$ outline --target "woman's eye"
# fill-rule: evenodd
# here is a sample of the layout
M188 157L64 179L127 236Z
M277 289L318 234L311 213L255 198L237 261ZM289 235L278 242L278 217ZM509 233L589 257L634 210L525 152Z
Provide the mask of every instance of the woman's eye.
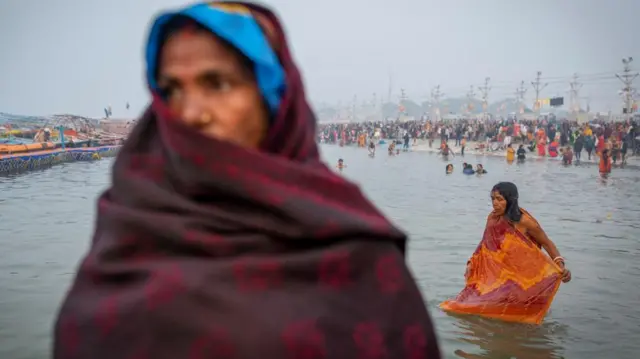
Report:
M162 94L166 99L170 100L174 100L179 97L181 93L180 89L175 86L168 86L160 88L161 95Z
M220 91L225 92L230 90L231 88L231 83L227 81L221 81L218 85L219 92Z
M217 76L215 77L211 77L205 78L203 82L206 87L211 90L221 92L226 92L230 90L232 86L231 82L227 80Z

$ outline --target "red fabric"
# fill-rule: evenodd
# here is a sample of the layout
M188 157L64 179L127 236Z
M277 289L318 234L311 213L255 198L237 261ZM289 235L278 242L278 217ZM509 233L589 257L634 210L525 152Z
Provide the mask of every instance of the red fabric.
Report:
M396 228L363 196L356 186L337 176L320 162L314 138L315 120L305 98L299 74L285 44L283 30L272 13L260 7L251 6L272 20L280 42L278 53L287 74L287 91L275 122L260 153L200 136L172 118L158 98L137 124L115 162L111 187L99 197L97 220L92 245L61 308L55 327L53 357L57 359L268 358L316 359L329 358L439 358L438 345L424 301L404 261L406 235Z

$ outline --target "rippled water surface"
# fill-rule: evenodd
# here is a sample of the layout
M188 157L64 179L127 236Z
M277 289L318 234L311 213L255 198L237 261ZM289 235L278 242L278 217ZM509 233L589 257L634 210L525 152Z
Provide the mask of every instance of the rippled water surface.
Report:
M376 158L369 158L364 150L326 145L323 149L324 157L332 163L342 157L348 166L342 174L358 183L379 207L410 235L409 262L426 298L437 327L445 358L457 358L456 351L469 353L469 358L507 359L598 358L637 358L640 354L640 204L640 172L633 170L616 170L608 180L601 180L594 166L564 168L555 161L530 161L522 165L507 165L502 159L468 156L463 161L484 163L489 173L481 177L463 175L460 171L461 158L455 158L456 174L444 175L445 162L433 153L403 153L395 158L380 152ZM94 220L95 198L108 184L111 161L105 160L92 163L73 163L14 177L0 177L0 359L48 358L52 321L80 258L87 249ZM559 248L573 273L573 281L561 287L549 314L541 326L509 324L471 317L454 317L439 311L438 303L456 294L462 288L465 263L480 240L490 206L489 191L494 184L504 179L519 185L521 205L533 213Z

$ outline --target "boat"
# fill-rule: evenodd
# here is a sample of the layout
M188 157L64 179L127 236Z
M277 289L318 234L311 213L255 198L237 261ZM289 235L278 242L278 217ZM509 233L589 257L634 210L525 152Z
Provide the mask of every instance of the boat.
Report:
M43 142L41 143L33 143L11 144L4 144L0 143L0 154L9 154L24 153L55 149L55 143L51 142Z

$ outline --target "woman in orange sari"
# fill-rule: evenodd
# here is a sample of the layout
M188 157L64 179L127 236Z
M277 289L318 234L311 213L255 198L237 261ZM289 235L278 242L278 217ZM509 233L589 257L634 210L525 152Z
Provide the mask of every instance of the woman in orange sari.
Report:
M537 144L538 154L540 156L545 156L546 154L546 135L542 134L544 135L538 136Z
M467 264L465 288L453 299L444 302L440 305L443 310L461 314L474 314L506 321L536 324L540 324L547 312L558 289L561 281L567 282L571 280L571 272L565 268L565 261L554 244L548 237L537 221L526 211L518 207L518 191L514 183L502 182L494 186L491 192L493 210L488 217L483 239ZM543 247L548 256L542 252Z
M599 166L599 170L600 174L605 175L610 173L612 168L612 163L611 159L609 155L609 150L605 149L601 153L600 157Z

